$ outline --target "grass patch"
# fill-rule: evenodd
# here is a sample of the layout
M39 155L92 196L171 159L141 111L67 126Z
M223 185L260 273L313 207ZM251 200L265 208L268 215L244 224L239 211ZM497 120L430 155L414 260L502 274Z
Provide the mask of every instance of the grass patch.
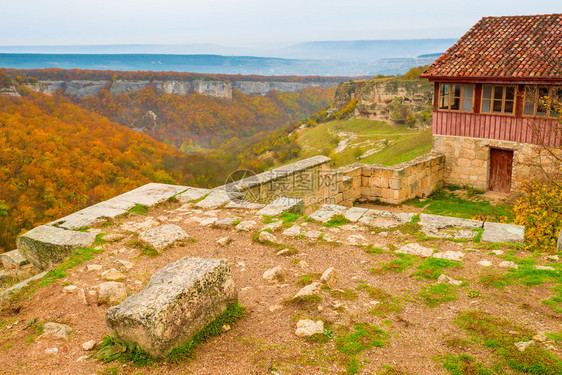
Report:
M293 223L301 217L301 215L296 214L289 212L285 212L280 215L280 216L283 221L283 225L284 227L288 227L292 226Z
M345 355L347 359L347 373L358 373L360 367L357 355L364 351L377 347L385 347L388 333L376 326L365 323L358 323L353 326L353 328L336 337L335 342L336 349L341 353Z
M445 268L449 268L453 267L458 268L463 268L462 263L458 262L440 258L425 258L418 267L418 271L413 274L424 278L431 279L437 279L442 273Z
M330 291L330 295L335 298L349 301L353 301L357 299L357 295L354 291L347 289L343 290L332 290Z
M311 295L302 296L289 299L284 301L284 305L290 305L295 306L302 309L309 308L316 308L321 301L322 301L322 297L317 294L309 294Z
M489 270L484 275L480 277L480 283L485 286L490 287L495 287L501 289L508 285L512 284L512 281L505 275L493 270Z
M491 375L494 373L486 367L483 363L478 362L472 357L468 355L462 354L458 356L449 355L445 357L442 362L445 369L452 375Z
M340 214L336 214L327 222L323 224L326 227L337 227L350 223L350 219L349 221L345 216Z
M503 359L508 366L513 369L524 373L552 375L562 373L562 361L539 345L533 344L528 347L521 353L516 347L515 343L521 341L530 341L534 333L531 331L520 327L508 320L500 318L493 317L482 311L474 310L476 311L463 312L458 315L455 321L459 326L473 336L475 340L492 349L493 353Z
M366 252L371 255L376 254L382 254L385 252L384 249L378 247L372 246L367 246L365 247L364 248L365 252Z
M48 272L41 280L38 284L39 287L50 285L54 281L62 278L67 276L66 270L67 271L85 262L85 261L93 259L95 254L99 254L103 252L103 249L98 249L87 247L80 249L75 251L66 259L60 264L56 267Z
M457 299L456 292L456 287L452 285L441 283L432 285L422 288L420 295L425 301L426 304L431 307L435 307L441 304L448 302L453 301Z
M152 247L144 244L137 239L132 239L134 240L129 241L127 245L138 249L140 250L142 255L151 256L149 257L154 257L159 255L158 251Z
M500 204L493 206L488 202L484 200L478 201L462 199L456 195L445 190L438 190L425 199L415 198L402 204L420 208L424 208L424 213L428 213L432 214L470 219L478 218L483 220L501 222L513 222L514 216L511 206L506 204Z
M553 296L549 298L542 301L544 304L548 305L551 309L557 313L562 313L562 285L558 285L551 289L552 290L554 294ZM558 340L562 342L562 337Z
M148 212L148 208L145 206L139 204L135 204L135 206L128 210L129 211L127 212L134 213L141 215L146 215Z
M370 273L375 274L384 274L389 272L400 273L404 271L409 267L414 265L418 259L416 257L408 254L395 254L400 259L395 259L387 263L381 263L378 268L370 268Z
M219 317L194 336L192 340L174 349L164 358L155 358L151 356L141 348L137 343L129 342L117 337L106 336L100 345L100 349L94 354L94 357L105 363L111 362L118 359L123 362L130 362L139 367L141 367L164 361L170 363L177 364L192 358L195 348L199 345L205 342L210 338L221 334L223 325L227 325L232 324L241 318L244 314L244 307L239 304L231 304L227 308Z
M314 281L319 279L320 278L320 274L318 273L310 273L308 274L302 275L297 283L298 285L305 286L313 283Z

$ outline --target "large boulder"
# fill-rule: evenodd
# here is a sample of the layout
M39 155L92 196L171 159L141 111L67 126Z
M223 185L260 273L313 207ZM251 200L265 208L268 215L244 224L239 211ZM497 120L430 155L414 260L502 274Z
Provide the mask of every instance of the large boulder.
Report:
M188 342L200 331L222 314L229 304L237 302L237 293L227 260L186 257L168 265L153 275L145 289L138 293L129 297L117 306L111 307L106 311L106 321L111 331L125 340L136 342L153 357L164 357L173 349Z
M92 233L81 232L63 229L47 225L43 225L35 228L25 233L17 239L17 247L23 256L28 259L37 267L42 270L48 269L54 264L61 262L75 250L92 245L95 240L96 235Z

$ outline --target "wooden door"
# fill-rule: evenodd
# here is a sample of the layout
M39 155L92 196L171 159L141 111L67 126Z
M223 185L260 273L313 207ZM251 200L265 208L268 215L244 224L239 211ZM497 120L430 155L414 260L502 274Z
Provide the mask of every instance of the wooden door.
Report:
M513 151L511 150L505 150L490 148L490 165L489 186L489 190L494 191L507 193L510 192L512 175Z

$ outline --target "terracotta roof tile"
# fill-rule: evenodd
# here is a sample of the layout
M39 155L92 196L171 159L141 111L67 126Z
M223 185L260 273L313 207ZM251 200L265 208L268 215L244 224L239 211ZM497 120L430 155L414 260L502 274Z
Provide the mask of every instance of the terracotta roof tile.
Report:
M562 14L552 14L548 15L495 17L484 17L475 25L425 71L422 77L426 78L439 77L519 77L562 78Z

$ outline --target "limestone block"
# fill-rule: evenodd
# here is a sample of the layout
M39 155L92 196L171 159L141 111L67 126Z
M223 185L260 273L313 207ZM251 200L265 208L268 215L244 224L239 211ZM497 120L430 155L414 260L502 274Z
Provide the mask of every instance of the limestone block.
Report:
M168 265L153 275L145 289L135 295L129 297L117 306L111 307L106 311L106 321L110 330L125 340L136 342L153 357L165 357L172 349L188 342L200 331L224 312L228 305L236 302L238 296L227 260L186 257Z
M44 270L49 268L54 264L61 262L75 250L92 245L95 239L96 235L91 233L72 231L46 225L42 225L33 229L20 236L17 240L17 247L23 256L28 259L39 269Z
M294 198L280 197L275 200L267 205L256 213L256 215L269 216L276 216L281 214L285 212L291 212L297 214L302 214L304 209L304 202L302 199Z
M30 263L29 260L22 256L20 252L16 249L11 251L0 254L0 259L4 268L10 269L13 268L18 268Z
M212 191L209 189L197 188L191 187L187 187L187 188L184 192L177 195L176 198L179 201L183 203L198 200L202 198L206 195L210 193Z
M486 222L484 225L484 232L482 236L481 241L486 242L507 242L522 243L524 242L525 228L524 226L509 224Z
M165 225L153 228L139 234L139 241L148 245L159 251L165 250L167 248L178 242L182 243L186 241L191 237L180 227L174 224Z

